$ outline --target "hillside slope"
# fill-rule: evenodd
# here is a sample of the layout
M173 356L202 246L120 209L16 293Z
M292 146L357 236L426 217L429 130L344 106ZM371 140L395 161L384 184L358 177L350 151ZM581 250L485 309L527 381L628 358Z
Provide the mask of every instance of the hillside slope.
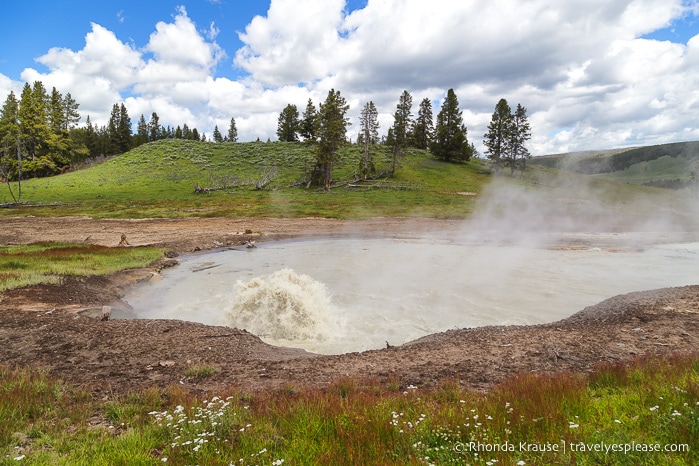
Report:
M699 141L694 141L606 151L598 151L574 154L559 154L533 158L530 163L536 165L572 171L578 173L625 182L677 189L688 187L695 183L699 169Z
M320 194L317 188L305 184L315 164L313 147L303 143L216 143L180 140L163 140L140 146L131 151L91 167L53 177L29 180L22 183L23 202L31 206L50 205L46 208L32 207L32 215L56 215L56 208L64 215L87 215L95 217L132 217L232 216L317 217L361 218L375 216L419 216L464 218L473 208L473 198L462 193L478 193L489 179L488 170L480 159L463 164L451 164L438 161L428 151L409 149L400 163L395 177L372 182L356 181L362 151L359 146L349 145L342 148L333 172L335 186L330 194ZM372 150L377 173L389 167L391 148L376 145ZM1 189L0 203L12 201L7 189Z

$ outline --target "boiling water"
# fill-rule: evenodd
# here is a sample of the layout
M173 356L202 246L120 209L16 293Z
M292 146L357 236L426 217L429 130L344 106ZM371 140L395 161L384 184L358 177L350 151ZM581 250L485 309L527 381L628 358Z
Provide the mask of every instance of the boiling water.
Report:
M140 288L124 299L133 307L136 318L177 319L244 328L273 344L298 347L315 352L330 354L381 348L388 344L397 345L425 335L449 329L490 325L532 324L556 321L604 299L627 292L699 283L699 243L656 245L642 251L611 252L595 248L584 250L553 250L515 246L464 244L433 240L355 239L326 239L263 244L254 249L224 251L180 258L180 266L163 272L163 279Z

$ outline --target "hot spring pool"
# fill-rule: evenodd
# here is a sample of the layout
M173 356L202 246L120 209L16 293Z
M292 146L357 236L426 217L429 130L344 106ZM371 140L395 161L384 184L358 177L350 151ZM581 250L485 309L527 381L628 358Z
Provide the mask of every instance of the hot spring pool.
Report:
M133 318L174 319L244 328L271 344L298 347L314 352L332 354L382 348L387 344L398 345L425 335L450 329L491 325L535 324L556 321L607 298L627 292L699 283L699 243L654 245L641 251L611 252L595 248L582 250L553 250L510 245L478 244L461 244L446 240L350 239L323 239L260 244L254 249L229 250L181 257L179 266L163 272L162 280L139 287L123 299L133 307Z

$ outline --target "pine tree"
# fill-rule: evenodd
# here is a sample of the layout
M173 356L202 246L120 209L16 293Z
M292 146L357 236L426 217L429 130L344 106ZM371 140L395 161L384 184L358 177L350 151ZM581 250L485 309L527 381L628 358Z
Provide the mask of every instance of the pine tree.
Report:
M288 104L279 115L278 120L277 136L279 141L292 142L298 141L297 133L300 127L299 114L296 105Z
M15 148L19 140L20 131L19 104L13 91L11 91L4 103L0 115L0 150L3 156L11 155L15 153Z
M228 130L227 139L230 142L237 142L238 140L238 133L235 120L234 118L231 118L230 125Z
M412 132L413 142L414 146L419 149L428 149L433 137L434 131L433 113L431 100L426 98L421 101L419 108L418 115L414 123Z
M159 117L156 112L152 112L151 118L148 123L148 139L150 142L159 140L163 138L163 131L160 125L159 121Z
M513 163L511 169L512 175L516 165L522 174L526 167L526 162L531 156L528 150L524 145L531 137L531 128L527 116L527 109L518 103L517 107L513 116L512 125L512 133L510 137L510 148Z
M379 126L378 119L378 112L373 101L369 101L363 108L360 114L360 133L358 139L363 144L364 152L364 156L361 162L360 169L360 173L365 179L375 171L374 165L370 153L370 145L378 143L378 130Z
M409 144L410 136L409 131L411 127L412 117L411 109L412 105L412 97L408 91L404 90L399 99L394 117L393 132L393 156L391 166L389 170L392 177L394 175L398 159L404 155L406 149Z
M486 154L489 159L491 159L497 170L503 163L507 163L510 156L510 151L511 135L513 131L513 116L509 105L506 99L503 98L497 103L488 128L488 132L484 136L484 144L487 149ZM514 166L514 164L509 165Z
M89 157L96 157L105 153L101 150L102 146L97 130L93 125L91 121L89 114L86 119L84 131L84 142L89 152Z
M131 149L132 143L132 137L131 120L124 104L122 103L119 108L119 121L117 129L119 143L118 148L120 153L124 153Z
M300 134L303 138L305 142L317 142L319 121L318 120L319 116L316 108L311 99L309 99L305 110L303 113L300 128Z
M449 89L438 115L434 139L430 147L431 151L438 159L450 162L459 162L468 161L475 152L474 146L468 144L467 135L467 129L463 123L462 114L459 105L457 97L453 89Z
M62 131L67 130L67 122L65 121L64 102L62 94L53 86L48 107L48 121L50 129L53 134L60 134Z
M107 132L109 141L107 154L119 154L124 153L131 149L132 145L132 140L131 121L124 103L118 104L114 103L112 109L107 127Z
M10 92L2 108L0 115L0 176L4 178L13 201L17 204L21 202L22 156L21 133L19 111L20 106L13 92ZM12 186L11 180L17 180L17 194Z
M143 114L141 114L137 124L137 128L136 135L134 139L134 145L137 146L147 143L149 139L149 132L148 125Z
M223 142L223 137L218 128L218 126L215 126L213 133L213 140L215 143L219 143Z
M48 138L49 132L47 113L47 106L48 96L44 87L40 81L36 81L32 87L26 82L21 95L19 113L21 128L21 139L29 157L33 161L42 156L45 149L45 142Z
M333 166L337 160L337 153L340 147L345 143L347 126L349 125L349 121L346 117L349 106L341 95L340 91L332 89L328 92L326 100L320 105L318 130L319 144L316 153L317 162L315 172L327 192L329 190L332 180L332 172Z
M107 142L106 154L110 155L115 154L119 152L119 136L118 132L120 115L119 114L119 105L115 103L112 107L109 120L107 126L108 144Z
M81 118L78 112L79 105L72 97L70 93L67 93L63 99L63 110L64 114L63 119L65 127L64 128L65 130L69 130L76 127Z

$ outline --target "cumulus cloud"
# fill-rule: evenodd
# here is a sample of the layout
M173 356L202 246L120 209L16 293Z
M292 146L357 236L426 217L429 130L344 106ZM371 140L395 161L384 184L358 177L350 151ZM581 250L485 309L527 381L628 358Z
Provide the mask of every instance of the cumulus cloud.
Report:
M241 140L274 138L278 113L289 102L303 109L309 97L318 105L330 88L340 89L352 107L350 116L356 120L359 110L369 99L377 103L383 133L389 128L399 95L405 88L413 95L414 109L425 96L433 101L435 115L447 88L455 88L472 141L479 147L496 103L502 97L527 107L534 134L529 149L535 154L699 139L699 35L683 43L647 39L642 36L699 13L695 0L573 0L562 2L547 0L473 0L465 3L448 0L369 0L364 8L347 13L344 0L272 0L266 14L254 17L239 35L243 47L226 51L216 42L220 31L214 22L198 27L181 6L169 22L157 22L147 44L139 46L122 41L101 25L93 24L80 51L54 47L38 60L49 72L26 69L20 77L26 81L40 80L74 96L81 105L81 112L104 124L113 103L125 100L133 120L156 111L165 125L186 123L210 134L216 124L223 132L235 116ZM19 84L0 74L0 91L20 88ZM221 67L225 56L230 56L240 77Z
M272 1L266 17L256 16L240 35L241 40L246 44L236 53L235 63L250 73L253 79L265 85L274 86L301 82L308 83L322 78L337 71L328 59L333 56L340 42L339 31L343 17L344 0L293 0L291 1Z

